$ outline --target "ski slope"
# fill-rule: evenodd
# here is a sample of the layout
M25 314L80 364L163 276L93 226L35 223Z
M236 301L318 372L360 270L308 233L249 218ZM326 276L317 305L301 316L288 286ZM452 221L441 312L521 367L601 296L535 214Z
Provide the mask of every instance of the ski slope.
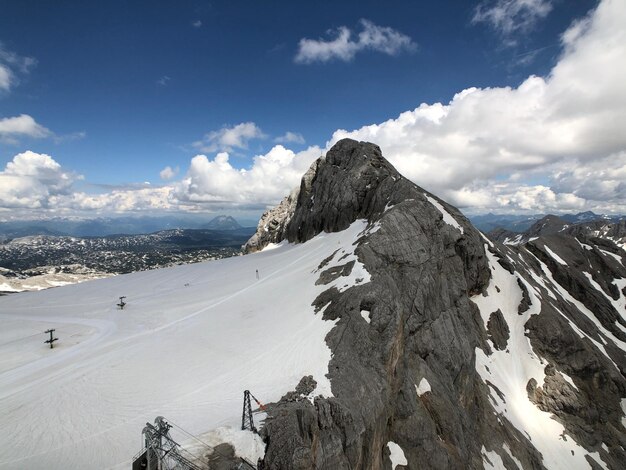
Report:
M0 469L126 468L141 446L141 430L159 414L198 436L220 427L223 435L232 435L240 425L243 390L250 389L261 401L276 401L305 375L313 375L319 384L315 394L332 395L326 374L331 353L324 340L334 323L321 320L322 313L315 314L311 304L315 297L331 285L315 286L319 262L340 249L353 254L353 243L366 227L365 221L358 221L341 233L320 235L302 245L282 244L252 255L126 275L43 291L0 296ZM57 343L52 351L44 342L47 328L56 328ZM237 440L249 440L249 446L262 454L262 446L251 433ZM124 295L128 304L125 310L116 309L118 297Z

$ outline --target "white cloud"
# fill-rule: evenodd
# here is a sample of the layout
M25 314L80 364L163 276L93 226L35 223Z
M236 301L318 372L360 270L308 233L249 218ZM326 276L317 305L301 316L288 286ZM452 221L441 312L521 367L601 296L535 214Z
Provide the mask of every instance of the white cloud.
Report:
M17 207L37 209L35 208L50 207L50 198L57 195L69 194L72 183L80 176L63 170L60 165L48 155L27 151L15 156L12 161L7 163L5 170L0 172L0 207L8 208Z
M352 131L337 130L328 145L345 136L380 144L384 153L401 172L417 183L460 206L506 207L512 210L542 210L548 208L581 207L582 201L591 206L626 212L626 206L617 196L624 193L616 175L621 175L624 163L622 156L626 148L626 134L622 128L626 118L626 32L626 4L620 1L606 0L588 18L575 24L563 34L564 53L547 78L531 76L516 88L471 88L458 93L449 103L424 104L391 120ZM603 185L603 192L595 193L577 190L565 181L575 181L579 186L604 177L614 181ZM532 179L553 182L553 186L523 184ZM601 193L614 199L594 200ZM571 168L581 168L579 173L567 173ZM507 186L491 190L504 180ZM599 173L603 164L606 172Z
M537 22L544 18L549 14L553 7L552 0L485 0L475 8L472 23L485 23L504 36L509 36L517 32L528 32L536 26ZM514 41L508 43L514 45Z
M19 137L44 138L54 135L50 130L39 124L30 116L23 113L22 115L14 117L0 119L0 142L10 143L12 144L16 143L16 138Z
M418 184L460 207L476 212L553 212L587 210L626 213L626 143L626 86L626 3L615 0L603 0L590 16L572 25L562 36L563 54L547 77L530 76L517 87L470 88L457 93L449 103L424 104L393 119L351 131L337 130L324 148L312 147L297 153L278 144L265 154L255 156L249 168L236 169L227 153L232 149L245 149L251 139L265 137L254 123L244 123L209 133L198 145L219 153L213 157L198 155L193 158L183 178L164 187L116 190L99 195L72 193L67 181L59 175L68 173L44 156L15 159L0 176L0 207L49 207L99 211L150 210L201 210L207 207L239 208L274 204L296 187L310 163L343 136L380 144L385 156L404 174Z
M102 194L87 194L83 192L77 192L67 195L61 195L50 198L50 204L58 211L85 212L113 213L136 212L151 212L168 211L177 208L171 202L172 187L165 186L153 188L149 187L129 190L116 190Z
M194 142L193 146L200 151L205 152L225 151L229 152L235 149L247 149L249 141L255 139L264 139L266 136L254 122L246 122L230 127L224 127L219 130L207 133L201 141Z
M13 87L19 83L18 75L22 74L23 75L28 74L30 71L38 62L32 57L23 57L13 52L8 50L0 42L0 91L8 92Z
M201 20L197 20L192 23L192 26L195 28L200 28L202 26L202 22Z
M289 131L288 130L285 134L274 139L275 143L289 143L304 144L305 140L302 134Z
M174 169L169 166L166 166L159 174L161 179L164 180L170 180L174 178L179 172L179 167L174 168Z
M252 167L245 169L236 169L230 164L228 152L218 153L213 160L204 155L198 155L193 158L186 176L176 187L175 197L181 201L193 203L222 203L243 204L247 203L264 204L274 204L297 186L303 174L314 160L322 154L320 147L311 147L297 154L281 145L276 145L267 154L254 156Z
M362 30L354 40L351 31L347 26L341 26L337 30L327 32L331 35L335 35L334 39L327 40L321 39L316 40L304 38L299 41L299 48L294 60L298 63L309 64L315 62L325 62L335 59L349 62L359 51L372 50L389 55L396 55L403 51L413 51L417 47L410 37L390 27L379 26L366 19L360 19Z

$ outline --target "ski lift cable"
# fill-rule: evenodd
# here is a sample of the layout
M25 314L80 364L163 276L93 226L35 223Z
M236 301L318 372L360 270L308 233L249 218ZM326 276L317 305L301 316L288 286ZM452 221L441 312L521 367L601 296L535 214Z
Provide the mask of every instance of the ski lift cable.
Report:
M216 448L199 439L199 438L195 436L189 432L185 430L178 425L174 423L170 420L168 420L169 423L185 434L189 436L202 444L208 449L218 454L222 457L226 459L230 458L231 457L221 452Z
M170 420L167 421L173 426L180 430L180 431L194 439L210 450L216 451L215 450L215 448L211 446L194 435L180 427L180 426L176 424Z

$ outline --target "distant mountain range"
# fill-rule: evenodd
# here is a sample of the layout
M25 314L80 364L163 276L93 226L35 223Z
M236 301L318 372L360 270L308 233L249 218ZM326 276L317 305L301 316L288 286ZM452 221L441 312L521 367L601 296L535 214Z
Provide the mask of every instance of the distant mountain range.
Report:
M235 230L243 227L232 217L225 215L220 215L207 222L197 217L164 216L152 217L145 216L107 217L88 219L56 218L41 220L25 220L0 222L0 241L15 238L40 235L57 236L92 237L101 237L113 235L135 235L153 233L159 231L175 229L201 229L224 230Z
M113 235L105 237L81 237L38 235L16 238L0 243L0 293L27 290L32 290L73 283L109 275L139 271L178 264L185 264L239 255L241 247L254 232L253 228L240 227L220 230L202 229L176 229L137 235ZM237 223L233 218L215 221L216 226L233 227Z
M526 231L538 221L544 218L547 214L524 215L504 214L494 214L490 213L485 215L467 216L475 227L486 233L498 229L504 229L509 231L521 233ZM616 222L626 219L625 215L614 215L596 214L590 210L575 214L563 214L558 217L567 223L572 224L602 220L612 222Z

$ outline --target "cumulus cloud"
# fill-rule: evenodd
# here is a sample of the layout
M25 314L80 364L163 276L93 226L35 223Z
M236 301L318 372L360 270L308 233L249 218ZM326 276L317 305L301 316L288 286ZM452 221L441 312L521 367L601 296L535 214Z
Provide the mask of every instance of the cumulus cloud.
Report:
M174 178L178 173L179 171L179 167L174 168L174 169L169 166L166 166L159 174L161 179L164 180L170 180Z
M626 150L626 134L622 131L626 118L626 30L626 7L623 2L606 0L588 17L572 25L562 36L564 52L548 77L531 76L516 88L471 88L456 94L449 103L424 104L391 120L352 131L337 130L328 145L345 136L378 143L386 155L400 171L417 183L462 207L478 206L505 207L511 209L532 210L532 195L536 197L535 210L543 210L551 205L554 211L566 207L582 207L581 199L591 204L591 195L577 190L564 182L576 180L578 185L598 174L599 161L614 174L620 174L622 161L618 156ZM550 190L555 196L543 188L522 183L533 178L548 181L552 178L554 185ZM626 207L615 202L603 206L624 211ZM588 169L566 178L569 168ZM508 185L494 189L504 179L508 181ZM619 184L615 181L613 190L617 195Z
M0 43L0 91L8 92L13 87L19 83L19 75L24 75L29 73L32 68L36 65L37 61L31 57L24 57L6 49L2 43Z
M361 31L353 39L353 33L348 27L342 26L335 30L331 30L327 33L335 38L329 40L304 38L299 41L298 51L294 59L295 63L309 64L315 62L327 62L334 59L350 62L359 51L371 50L394 56L404 51L414 51L417 46L410 37L390 27L379 26L368 20L360 19Z
M244 123L209 133L199 145L217 155L195 155L182 179L163 187L115 190L99 195L72 193L66 182L75 178L59 167L49 156L16 158L0 176L0 206L43 207L53 202L59 207L99 210L198 210L208 207L260 207L276 203L296 186L311 163L340 138L347 137L375 142L380 145L385 155L402 173L421 186L469 212L554 212L588 210L626 213L626 134L622 128L626 118L626 48L626 5L618 0L603 0L589 16L573 24L562 36L563 53L547 77L530 76L517 87L469 88L458 93L447 103L425 103L390 120L352 130L337 130L324 148L310 147L298 153L278 144L265 154L255 156L249 168L237 168L230 159L230 150L245 149L249 141L264 135L254 123Z
M472 23L485 23L504 36L509 36L517 32L527 32L534 28L538 22L547 16L553 8L552 0L485 0L475 8Z
M218 151L225 151L230 152L234 149L247 149L249 141L256 139L263 139L267 137L254 122L244 122L231 127L225 126L218 130L207 133L202 140L194 142L193 146L200 151L208 153Z
M275 143L289 143L304 144L305 140L302 134L288 131L285 134L274 139Z
M195 28L200 28L202 26L202 22L201 20L197 20L193 22L192 21L192 26Z
M204 155L198 155L193 158L185 178L177 185L174 195L178 200L194 203L231 203L236 204L253 203L264 205L276 203L298 185L301 177L315 159L321 155L320 147L311 147L304 151L296 153L278 144L266 154L254 156L252 167L245 169L237 169L230 164L228 152L220 152L212 159Z
M62 169L60 164L47 154L40 154L30 151L26 151L15 156L12 161L7 163L6 168L0 172L0 206L7 208L31 208L35 209L50 206L50 198L59 195L68 194L73 183L79 176Z
M20 116L0 119L0 142L15 144L18 137L44 138L54 135L50 130L39 124L30 116L22 113Z

